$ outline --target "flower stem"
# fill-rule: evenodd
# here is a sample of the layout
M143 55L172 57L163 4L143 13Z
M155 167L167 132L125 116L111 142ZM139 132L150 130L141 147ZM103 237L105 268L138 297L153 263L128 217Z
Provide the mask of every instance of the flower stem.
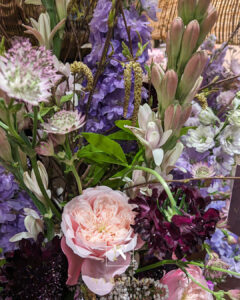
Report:
M185 270L184 272L186 273L186 274L192 281L193 282L196 284L204 290L212 294L213 295L217 294L213 291L209 289L203 285L199 282Z
M167 194L171 204L172 209L175 211L176 203L174 198L172 194L168 185L161 175L159 175L156 171L146 167L139 166L135 166L134 169L142 170L143 171L151 174L155 176L160 183L161 183Z
M47 204L51 209L58 219L61 220L61 214L55 206L49 197L47 193L43 183L41 177L37 164L37 162L36 157L32 157L34 158L31 158L32 167L34 171L36 178L38 184L41 192L45 199Z
M82 193L82 187L81 180L79 176L75 166L74 167L74 162L72 166L71 165L71 170L75 178L77 183L78 189L80 196Z
M33 109L34 113L33 124L33 136L32 143L32 147L34 150L36 143L37 130L38 116L38 110L36 106L34 106Z

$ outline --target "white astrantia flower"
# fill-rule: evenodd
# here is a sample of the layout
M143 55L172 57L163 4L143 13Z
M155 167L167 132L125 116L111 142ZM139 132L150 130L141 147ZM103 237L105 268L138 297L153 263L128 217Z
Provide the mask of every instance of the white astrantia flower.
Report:
M219 118L216 116L210 107L205 108L207 109L202 109L199 115L199 119L201 123L202 124L207 126L208 125L215 124L217 122L221 123L220 122Z
M240 127L240 111L238 108L237 110L233 110L229 112L228 117L229 123L234 126L239 127Z
M193 163L191 173L193 177L193 178L197 178L212 177L215 175L215 171L213 166L211 166L206 162L199 162L194 164Z
M239 155L240 153L240 127L228 125L223 131L220 136L219 139L221 145L223 150L228 154L230 155L237 154Z
M188 131L188 135L186 137L186 144L189 148L190 147L197 149L195 150L201 153L206 151L214 147L215 145L214 136L215 138L215 130L210 126L205 126L201 125L196 129L191 129Z

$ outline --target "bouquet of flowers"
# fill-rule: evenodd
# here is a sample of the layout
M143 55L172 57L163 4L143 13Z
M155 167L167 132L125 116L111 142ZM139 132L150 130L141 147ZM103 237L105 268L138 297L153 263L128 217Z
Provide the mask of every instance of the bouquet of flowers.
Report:
M172 22L166 44L166 50L151 49L151 30L148 19L156 19L158 1L152 0L94 0L86 1L64 0L25 0L25 5L42 5L44 10L37 20L30 18L24 26L28 37L2 38L0 46L0 198L0 299L102 299L172 300L201 299L240 299L239 281L234 287L224 288L224 283L231 279L240 277L240 242L235 230L229 227L227 219L230 202L232 183L237 184L238 177L234 175L240 153L240 64L234 51L228 64L223 60L228 48L226 43L216 49L214 37L206 38L217 20L217 13L210 0L179 0L177 18ZM76 47L74 60L69 59L64 40L70 28ZM91 33L87 44L83 31ZM233 207L238 214L239 207Z

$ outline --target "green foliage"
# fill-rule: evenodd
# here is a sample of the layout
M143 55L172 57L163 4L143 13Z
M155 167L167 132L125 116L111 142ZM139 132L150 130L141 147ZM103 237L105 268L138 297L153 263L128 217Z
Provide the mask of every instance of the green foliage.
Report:
M60 104L64 104L66 102L70 101L72 99L73 95L74 94L70 94L62 96L60 100Z
M83 137L87 140L90 145L101 151L105 154L112 158L115 162L127 165L127 160L125 154L120 145L116 142L107 137L100 134L92 133L82 133Z
M0 43L0 56L4 55L6 50L5 49L5 37L3 36Z

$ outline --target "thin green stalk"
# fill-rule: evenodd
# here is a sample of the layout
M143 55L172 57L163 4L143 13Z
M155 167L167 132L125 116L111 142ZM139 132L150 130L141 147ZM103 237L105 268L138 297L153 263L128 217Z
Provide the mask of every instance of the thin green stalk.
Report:
M161 175L159 175L156 171L146 167L139 166L135 166L134 169L142 170L143 171L151 174L155 176L160 183L161 183L167 194L171 204L172 209L175 210L176 204L175 200L168 185Z
M32 143L32 147L34 150L36 143L37 130L38 116L38 109L35 105L33 108L34 115L33 122L33 136Z
M213 291L209 289L196 280L192 275L191 277L191 274L186 271L184 271L189 278L196 284L204 290L212 294L213 295L217 294Z
M175 260L164 260L157 262L157 263L146 266L136 270L136 274L139 273L154 269L155 268L159 267L163 265L170 264L176 264L177 261Z
M71 170L75 178L77 183L78 189L80 196L82 193L82 187L81 180L76 169L74 165L74 162L72 166L71 165Z
M44 197L48 206L49 206L58 219L61 220L61 214L55 206L49 197L43 184L40 173L38 168L37 163L36 157L32 158L31 159L32 167L34 171L36 178L38 184L42 194L43 194Z

